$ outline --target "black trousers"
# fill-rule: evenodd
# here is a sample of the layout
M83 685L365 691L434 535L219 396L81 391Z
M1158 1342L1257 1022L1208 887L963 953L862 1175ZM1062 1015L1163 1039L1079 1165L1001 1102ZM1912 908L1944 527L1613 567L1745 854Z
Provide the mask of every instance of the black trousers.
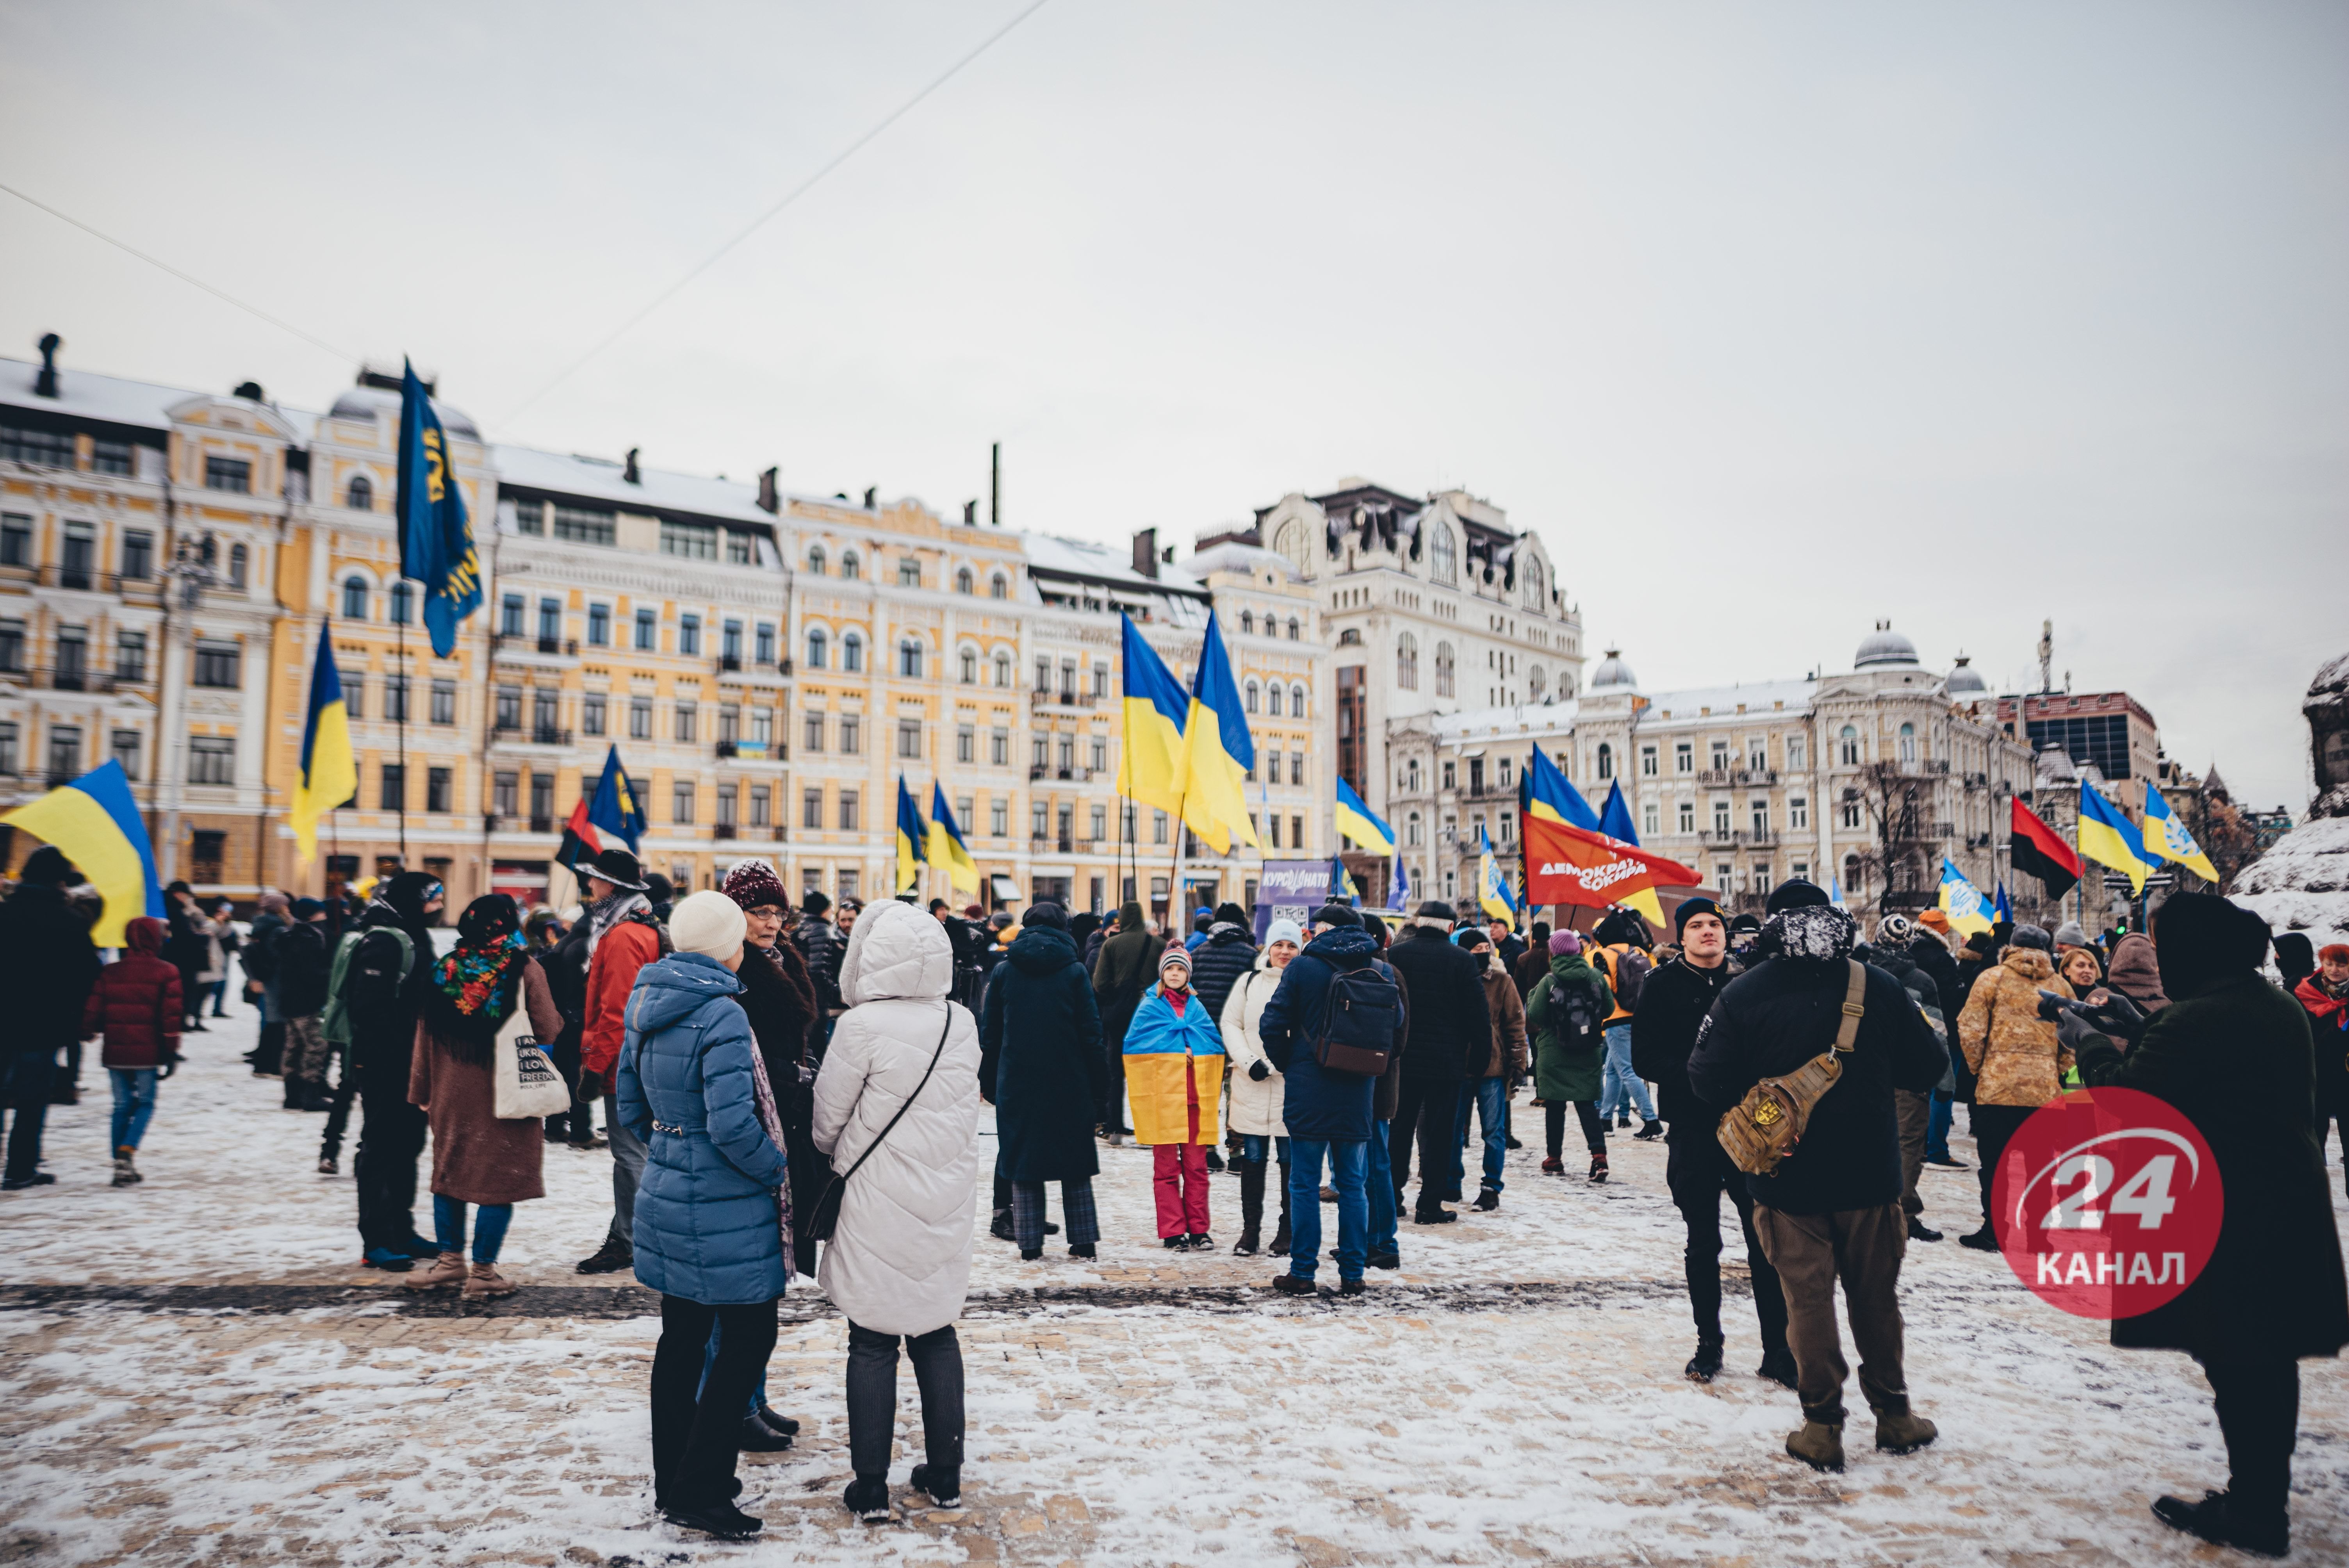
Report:
M1592 1101L1574 1101L1573 1108L1578 1114L1588 1152L1595 1157L1603 1155L1606 1148L1604 1126ZM1547 1154L1553 1159L1561 1157L1564 1137L1564 1120L1568 1103L1551 1099L1544 1107Z
M281 1073L283 1051L286 1030L284 1019L273 1018L262 1025L258 1043L252 1062L254 1072L264 1075Z
M771 1354L777 1336L776 1300L747 1305L711 1305L667 1295L662 1297L662 1329L652 1367L649 1394L657 1507L697 1508L732 1499L738 1490L735 1476L739 1437L750 1396ZM719 1330L719 1347L705 1380L703 1371L713 1325Z
M5 1179L28 1179L36 1174L41 1161L43 1131L56 1072L57 1047L46 1048L16 1049L0 1065L0 1078L5 1078L5 1090L0 1090L0 1103L13 1107L13 1119L6 1145Z
M1458 1079L1413 1078L1406 1076L1399 1079L1397 1109L1389 1130L1389 1150L1392 1180L1399 1207L1411 1167L1415 1138L1422 1181L1418 1207L1423 1212L1434 1210L1447 1189L1456 1152L1456 1112L1460 1084Z
M1754 1206L1745 1177L1732 1162L1706 1124L1685 1130L1674 1126L1668 1147L1667 1186L1686 1226L1684 1268L1692 1316L1701 1339L1722 1342L1720 1260L1722 1246L1719 1210L1721 1197L1725 1191L1736 1213L1744 1241L1764 1354L1774 1355L1786 1350L1787 1310L1776 1272L1764 1253L1753 1222Z
M581 1063L577 1033L568 1027L546 1048L549 1059L564 1078L573 1096L570 1109L543 1119L544 1133L554 1140L586 1142L593 1134L593 1102L580 1100L577 1092Z
M852 1469L858 1477L886 1475L894 1442L899 1336L868 1329L851 1322L845 1398L849 1423ZM926 1460L932 1466L957 1469L963 1463L965 1417L964 1369L955 1326L951 1323L924 1335L903 1336L907 1358L911 1359L921 1402Z
M2230 1466L2230 1511L2253 1522L2279 1519L2287 1510L2291 1460L2295 1447L2300 1393L2297 1361L2282 1357L2233 1357L2199 1358L2214 1390L2216 1413L2227 1448Z
M426 1111L408 1102L404 1073L399 1083L363 1082L360 1093L362 1124L355 1167L358 1208L358 1225L364 1247L398 1248L416 1233L413 1213L417 1185L417 1162L429 1135Z
M1992 1187L2000 1158L2011 1139L2037 1108L2033 1107L1977 1104L1970 1110L1969 1124L1977 1144L1979 1181L1984 1224L1992 1224Z
M2320 1102L2315 1121L2315 1135L2321 1161L2323 1156L2332 1126L2337 1123L2340 1128L2344 1166L2344 1191L2349 1191L2349 1109L2331 1109Z

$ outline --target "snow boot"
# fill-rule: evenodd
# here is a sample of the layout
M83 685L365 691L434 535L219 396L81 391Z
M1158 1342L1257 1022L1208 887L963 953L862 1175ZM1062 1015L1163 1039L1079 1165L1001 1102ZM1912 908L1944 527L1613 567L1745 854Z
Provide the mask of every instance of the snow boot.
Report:
M2288 1517L2281 1512L2265 1521L2245 1518L2233 1509L2229 1492L2209 1491L2200 1503L2190 1503L2174 1496L2164 1495L2150 1506L2155 1515L2170 1527L2214 1542L2231 1545L2252 1554L2277 1557L2286 1556L2290 1546Z
M1714 1337L1705 1336L1701 1338L1695 1354L1684 1367L1684 1375L1692 1381L1710 1384L1721 1371L1723 1362L1723 1340Z
M926 1494L936 1507L947 1509L956 1508L960 1505L959 1467L925 1464L916 1464L909 1480L910 1489Z
M1367 1291L1366 1283L1360 1277L1341 1281L1339 1294L1342 1297L1351 1297L1364 1295Z
M575 1265L575 1272L585 1274L595 1274L616 1272L633 1267L633 1250L627 1243L610 1238L609 1234L595 1254Z
M1371 1253L1366 1259L1366 1266L1391 1271L1400 1268L1400 1255L1398 1251Z
M793 1446L793 1437L771 1429L757 1414L746 1414L742 1418L736 1440L739 1451L764 1453L786 1451Z
M1022 1262L1031 1262L1039 1260L1042 1255L1042 1250L1040 1246L1033 1249L1024 1248L1020 1249L1019 1255Z
M1660 1119L1649 1119L1643 1122L1640 1130L1634 1136L1638 1140L1654 1140L1663 1136L1663 1124Z
M1278 1166L1279 1176L1279 1212L1275 1234L1267 1253L1275 1256L1288 1256L1291 1241L1291 1197L1289 1184L1291 1161L1280 1161Z
M761 1401L754 1411L758 1418L771 1430L783 1437L795 1438L801 1430L801 1422L783 1416Z
M690 1508L671 1507L663 1511L666 1522L680 1528L697 1531L722 1540L740 1541L754 1538L763 1528L763 1521L742 1512L730 1500L722 1500L710 1504Z
M1838 1421L1831 1423L1806 1418L1804 1427L1787 1437L1785 1448L1788 1453L1817 1470L1841 1472L1845 1463L1841 1439L1842 1424Z
M1797 1366L1790 1351L1782 1346L1766 1352L1755 1374L1765 1380L1775 1382L1791 1390L1796 1388L1798 1377Z
M1313 1281L1298 1276L1291 1273L1284 1273L1276 1276L1271 1283L1271 1288L1277 1293L1288 1295L1310 1296L1316 1294L1316 1286Z
M467 1275L465 1261L460 1253L450 1252L440 1252L430 1268L402 1282L405 1287L413 1290L435 1290L466 1284Z
M2001 1251L1992 1227L1986 1222L1981 1229L1960 1237L1960 1245L1971 1249L1994 1253Z
M1588 1178L1591 1183L1603 1183L1608 1180L1609 1165L1607 1155L1602 1151L1593 1155Z
M1934 1422L1911 1413L1907 1397L1885 1400L1874 1408L1877 1419L1876 1445L1878 1449L1896 1454L1907 1454L1932 1443L1939 1433Z
M362 1266L394 1273L407 1273L412 1271L414 1260L405 1253L381 1247L368 1247L363 1254Z
M115 1168L111 1185L117 1186L135 1185L144 1181L143 1175L135 1167L136 1149L127 1146L118 1149L114 1163Z
M1013 1242L1016 1238L1009 1210L995 1210L990 1221L989 1234L995 1239Z
M1474 1205L1478 1211L1488 1212L1497 1210L1500 1205L1499 1192L1491 1188L1487 1187L1481 1189Z
M471 1265L470 1275L465 1279L462 1295L465 1300L486 1299L513 1295L519 1287L515 1283L500 1274L494 1264L476 1261Z
M1226 1168L1226 1162L1218 1148L1211 1146L1206 1150L1205 1161L1206 1169L1212 1173L1223 1173Z
M1562 1175L1564 1168L1559 1155L1552 1154L1543 1160L1540 1168L1545 1174Z
M1233 1250L1237 1255L1254 1256L1260 1251L1260 1233L1268 1165L1262 1161L1237 1160L1233 1162L1239 1175L1242 1215L1242 1233Z
M1096 1246L1093 1243L1072 1243L1069 1250L1070 1256L1086 1259L1092 1259L1096 1257Z
M843 1503L859 1521L870 1522L885 1522L891 1517L887 1481L885 1473L856 1476L843 1494Z

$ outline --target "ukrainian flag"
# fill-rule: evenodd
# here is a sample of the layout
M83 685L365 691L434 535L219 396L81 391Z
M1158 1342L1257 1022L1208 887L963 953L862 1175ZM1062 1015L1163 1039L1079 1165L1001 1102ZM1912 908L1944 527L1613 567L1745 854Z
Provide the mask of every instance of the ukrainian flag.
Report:
M979 888L979 875L974 861L963 839L957 821L943 793L942 784L934 781L934 797L927 838L926 857L929 864L947 868L952 886L957 890L974 892Z
M1131 617L1122 615L1123 714L1121 752L1116 791L1123 797L1175 814L1184 810L1185 758L1184 735L1190 702L1181 685L1144 639Z
M927 832L901 772L899 781L895 829L897 875L895 891L901 893L915 890L917 884L916 864L927 862L926 844Z
M316 823L321 814L336 809L355 796L357 779L350 739L348 719L330 640L330 623L322 623L309 686L307 715L289 814L295 834L300 859L305 864L316 857Z
M2144 846L2163 859L2179 863L2214 885L2221 881L2220 873L2150 779L2147 781L2144 814Z
M1336 826L1342 836L1366 851L1390 857L1396 852L1397 842L1392 828L1370 809L1358 793L1343 778L1337 779Z
M1601 820L1550 758L1535 745L1526 772L1525 815L1592 831L1604 831Z
M1188 713L1183 732L1186 751L1182 811L1185 823L1219 853L1227 852L1235 837L1254 847L1259 842L1245 802L1245 779L1254 767L1254 748L1215 613L1211 610L1200 661L1193 678Z
M1993 923L1987 903L1979 891L1945 856L1941 862L1938 905L1948 917L1953 929L1969 935L1991 931Z
M2148 855L2137 829L2091 783L2082 780L2077 826L2079 851L2083 857L2123 872L2129 877L2133 897L2142 893L2147 877L2158 868Z
M123 947L127 922L141 916L164 917L166 913L148 835L120 763L109 760L107 764L5 814L0 822L25 830L61 851L104 896L104 911L90 933L93 944L102 948Z
M1478 830L1480 855L1478 872L1479 904L1488 915L1497 916L1516 913L1518 906L1515 895L1495 862L1493 845L1481 824Z

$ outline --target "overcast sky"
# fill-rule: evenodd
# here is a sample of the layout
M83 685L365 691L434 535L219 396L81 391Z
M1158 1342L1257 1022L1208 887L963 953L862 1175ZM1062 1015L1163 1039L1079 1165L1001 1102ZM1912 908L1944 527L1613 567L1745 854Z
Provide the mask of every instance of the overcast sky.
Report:
M2310 792L2300 694L2349 637L2349 12L2339 4L1264 5L1055 0L554 392L543 383L1028 3L767 6L109 5L0 6L0 178L358 356L414 358L494 438L744 477L774 463L795 490L916 495L943 511L986 492L988 442L1003 440L1010 522L1106 540L1151 524L1183 537L1357 473L1405 491L1464 485L1542 531L1596 650L1619 644L1649 688L1841 669L1875 619L1889 616L1938 668L1965 651L2002 691L2030 682L2042 618L2077 690L2126 687L2151 707L2173 757L2221 767L2240 800L2301 809ZM0 194L0 353L60 331L66 366L325 406L352 366Z

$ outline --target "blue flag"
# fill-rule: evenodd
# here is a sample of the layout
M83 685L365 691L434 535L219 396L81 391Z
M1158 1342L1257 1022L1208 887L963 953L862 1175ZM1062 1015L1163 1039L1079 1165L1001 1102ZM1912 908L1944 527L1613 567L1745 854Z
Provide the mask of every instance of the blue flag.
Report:
M1629 807L1618 779L1610 785L1610 791L1600 816L1599 830L1625 843L1637 847L1640 841L1634 829Z
M1996 885L1994 906L1994 921L1999 923L2013 924L2013 908L2007 891L2001 880Z
M480 563L462 497L450 462L445 434L424 387L410 366L404 365L396 508L398 521L402 575L424 585L423 619L435 655L447 658L454 650L457 624L483 603Z

